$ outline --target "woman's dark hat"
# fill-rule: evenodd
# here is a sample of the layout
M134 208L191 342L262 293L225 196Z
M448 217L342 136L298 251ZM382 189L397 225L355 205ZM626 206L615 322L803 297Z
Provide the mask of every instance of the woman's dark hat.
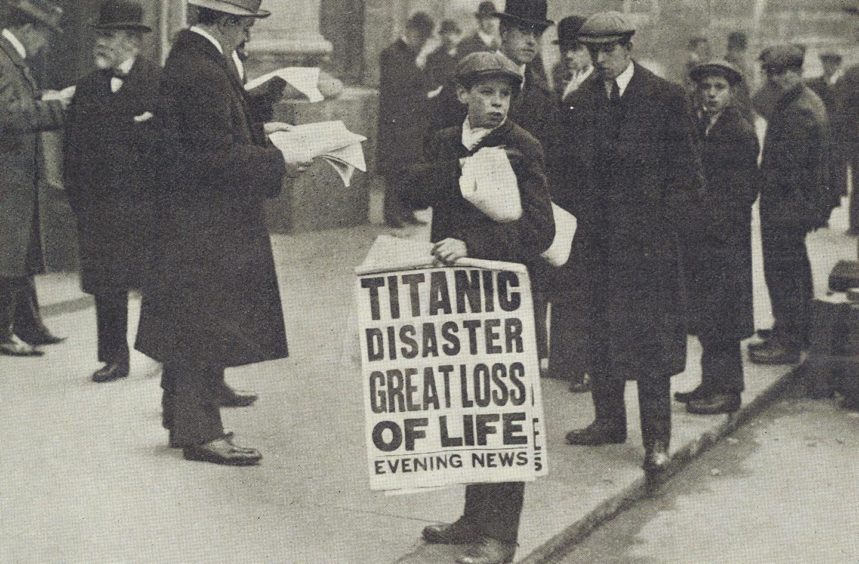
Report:
M723 77L733 86L743 81L743 77L740 71L733 65L727 61L719 59L702 63L694 67L690 72L690 77L693 81L698 82L709 76L719 76Z
M141 5L135 2L124 0L106 0L100 5L99 17L97 21L91 24L93 28L100 30L129 30L147 32L151 32L152 28L143 23L143 9Z
M496 12L495 16L501 20L516 25L529 25L544 30L552 25L556 22L547 19L547 0L507 0L504 12Z
M188 0L188 4L235 16L259 18L268 18L271 14L269 11L260 9L262 0Z
M578 38L579 31L587 18L581 16L573 15L564 18L559 22L557 27L558 39L553 41L553 43L559 45L563 48L575 45L579 43Z

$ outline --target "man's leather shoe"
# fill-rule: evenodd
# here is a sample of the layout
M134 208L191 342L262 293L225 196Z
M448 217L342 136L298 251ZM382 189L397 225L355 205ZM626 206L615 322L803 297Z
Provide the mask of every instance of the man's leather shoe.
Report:
M450 524L431 525L424 528L422 532L422 536L427 542L435 544L468 544L480 541L480 534L475 531L475 529L461 518L455 522Z
M626 429L612 426L599 421L595 421L586 428L571 431L566 434L566 442L571 445L592 446L597 446L607 444L620 444L626 442Z
M23 357L34 357L43 356L43 352L26 343L20 341L14 335L0 342L0 354L8 356Z
M235 390L224 385L224 389L219 394L218 402L221 407L246 407L251 405L258 399L258 395L255 393L247 391Z
M33 346L53 345L61 343L65 341L67 337L59 337L54 335L46 329L37 333L24 333L16 334L24 341Z
M738 411L741 404L741 395L738 393L728 393L726 394L716 394L709 397L691 401L687 404L686 411L693 414L708 415L731 413Z
M572 393L586 393L591 391L591 380L589 375L586 373L578 377L574 377L571 381L569 387L569 391Z
M113 362L107 363L100 369L95 372L92 376L92 381L99 383L104 383L127 377L129 374L129 367L128 360L124 362Z
M508 564L513 562L517 544L513 543L506 543L489 537L483 536L479 542L469 547L456 561L459 564Z
M801 358L801 353L799 349L785 347L783 344L773 344L775 345L751 352L750 357L751 362L758 364L772 365L793 364L798 364Z
M233 466L248 466L258 464L262 457L257 450L250 448L244 448L233 444L231 435L226 435L202 445L187 446L183 448L184 459L194 461L200 461Z
M645 458L642 466L645 472L652 474L664 472L668 468L671 459L668 450L668 445L661 441L655 441L650 447L646 448Z
M674 395L675 400L681 403L688 403L693 401L706 399L710 394L703 385L699 385L690 392L675 392Z

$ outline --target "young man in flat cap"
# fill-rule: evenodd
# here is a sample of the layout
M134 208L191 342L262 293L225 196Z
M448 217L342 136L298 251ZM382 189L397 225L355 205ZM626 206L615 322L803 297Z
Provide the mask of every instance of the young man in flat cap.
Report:
M597 72L570 99L563 126L573 133L565 145L566 184L556 187L555 201L578 218L578 229L569 263L575 284L568 285L568 302L582 304L571 315L581 316L577 325L589 333L588 373L591 377L596 418L590 426L566 434L569 445L598 445L625 442L627 433L626 407L624 401L625 380L637 380L645 457L643 467L649 473L665 470L670 460L668 452L671 430L670 378L684 370L686 362L686 319L681 258L680 239L700 236L687 225L703 228L706 222L686 220L695 211L703 184L701 165L693 144L693 130L683 89L656 76L632 60L634 27L618 12L605 12L590 17L579 31L579 40L587 45Z
M456 75L458 100L466 107L467 115L461 124L437 132L428 143L424 163L408 168L403 186L403 199L418 207L433 206L434 212L431 238L435 244L433 254L438 262L452 266L460 258L469 257L526 264L531 269L542 261L540 254L551 245L555 231L550 199L543 170L543 153L539 142L507 117L511 102L521 84L521 75L511 61L500 54L479 52L468 56L459 63ZM453 524L427 526L422 535L430 543L471 545L456 562L463 564L498 564L512 562L515 553L524 492L524 482L473 484L467 487L463 516ZM485 147L505 147L516 177L523 209L521 219L506 223L496 223L463 198L459 184L461 161Z
M155 117L158 130L157 173L154 202L157 225L143 289L144 297L136 345L137 349L163 363L163 425L170 431L170 446L183 449L185 459L240 466L257 464L262 457L256 449L239 447L223 428L219 410L225 368L285 358L287 347L281 304L270 239L263 220L263 201L280 193L285 177L296 177L310 163L290 163L267 141L263 125L252 118L243 84L232 62L233 51L245 40L256 20L271 14L260 8L261 0L189 0L197 9L197 24L178 34L163 71Z
M726 61L717 60L698 65L689 74L696 86L694 119L698 122L697 135L707 187L706 195L702 199L703 212L713 219L717 228L701 240L689 241L683 239L685 279L689 301L690 333L695 334L702 345L701 368L701 384L690 392L677 392L674 399L686 404L687 412L698 414L730 413L739 410L744 383L741 341L754 333L751 234L752 206L759 193L760 176L757 164L759 145L755 130L734 104L736 90L743 79L739 71Z
M770 86L777 94L777 100L769 119L761 166L763 180L760 205L761 225L765 275L775 321L771 337L762 343L749 346L751 362L763 364L793 364L799 362L802 349L806 348L809 336L813 281L805 240L808 233L824 224L828 218L832 203L830 132L825 106L818 96L805 85L802 76L804 51L795 45L780 45L764 50L760 63Z
M140 56L143 35L152 31L143 21L143 9L139 3L123 0L107 0L101 4L98 20L91 25L97 33L93 54L97 70L79 81L66 123L64 182L69 201L77 218L82 290L95 296L98 342L98 360L105 364L92 375L94 382L107 382L128 376L130 355L127 341L128 321L128 291L140 287L139 270L145 262L145 251L153 220L148 200L155 171L150 153L154 148L157 133L153 122L161 71L160 67Z
M0 108L4 141L0 150L0 199L3 203L0 213L0 334L0 355L17 356L38 356L42 354L35 346L60 342L44 326L40 317L32 276L44 272L44 261L41 219L47 215L40 207L42 184L40 132L59 129L63 126L65 110L71 99L56 92L40 92L27 61L36 58L48 45L53 35L62 31L59 24L63 14L59 6L49 0L12 0L7 2L9 13L0 40Z
M475 52L486 51L493 52L497 50L500 44L500 39L498 36L498 22L495 5L491 0L485 0L479 3L477 12L474 15L476 19L478 26L477 30L473 34L466 38L460 43L459 50L459 54L461 58Z

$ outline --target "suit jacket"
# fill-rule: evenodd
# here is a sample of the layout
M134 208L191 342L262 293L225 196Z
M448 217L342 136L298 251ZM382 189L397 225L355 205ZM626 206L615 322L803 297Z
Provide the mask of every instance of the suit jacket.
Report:
M286 168L282 154L266 140L261 124L252 121L246 94L237 74L228 69L227 59L205 38L191 31L183 31L177 37L162 75L156 121L159 130L155 211L159 226L144 291L144 299L136 347L158 361L190 361L223 367L249 364L288 356L280 297L269 236L263 220L263 202L281 191Z
M406 169L401 194L405 201L417 208L434 207L431 238L435 242L449 237L465 241L469 257L523 263L532 265L540 261L539 255L550 246L554 237L554 223L549 195L546 187L542 150L539 141L508 119L504 124L489 134L471 152L461 144L462 126L440 130L428 143L424 162ZM519 220L504 224L493 221L462 197L459 184L461 169L459 160L473 154L482 148L499 146L515 150L521 155L511 159L511 164L516 175L522 203L523 215Z
M39 212L39 200L45 198L42 193L43 163L39 132L58 129L63 126L64 112L60 101L44 102L40 100L40 92L27 64L8 40L0 35L0 242L0 277L21 277L35 274L44 271L39 220L47 214Z
M585 368L633 378L670 376L685 369L686 339L686 299L681 260L680 237L702 238L706 221L697 217L704 185L700 160L695 148L684 90L635 64L634 74L620 102L617 130L609 126L609 102L602 79L593 75L568 99L559 151L562 183L556 186L555 201L578 217L578 229L568 265L554 273L553 298L572 303L574 324L588 328L590 340L595 346Z
M763 152L761 167L763 178L760 209L761 221L766 224L810 230L823 225L828 218L833 198L833 188L831 178L831 134L824 104L816 94L803 84L799 84L779 98L770 117Z
M403 167L420 161L422 153L422 142L428 117L426 95L431 89L427 75L418 67L415 60L417 55L401 38L381 52L380 59L379 111L377 154L377 165L382 175L391 175Z
M161 68L146 59L138 58L116 94L111 91L112 73L108 70L96 71L80 80L66 120L64 183L67 195L78 220L78 239L80 254L82 287L85 291L93 293L114 288L125 289L141 285L138 277L140 266L145 263L145 252L152 224L149 201L156 162L152 157L157 133L154 123ZM150 119L143 121L148 112Z

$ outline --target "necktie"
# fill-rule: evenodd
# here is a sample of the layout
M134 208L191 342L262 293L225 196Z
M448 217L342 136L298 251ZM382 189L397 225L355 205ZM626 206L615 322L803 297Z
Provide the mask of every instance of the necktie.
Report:
M616 80L612 81L612 85L609 99L611 104L616 107L620 102L621 96L619 85Z

